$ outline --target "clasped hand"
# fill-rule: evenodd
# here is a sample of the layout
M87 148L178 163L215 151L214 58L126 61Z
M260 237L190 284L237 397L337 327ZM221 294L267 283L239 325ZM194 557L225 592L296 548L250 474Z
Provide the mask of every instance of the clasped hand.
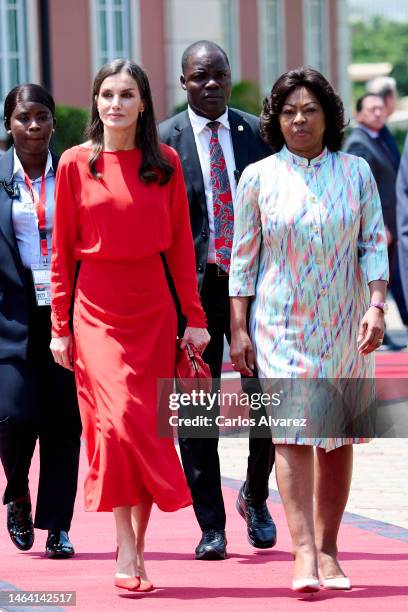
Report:
M184 349L187 343L193 345L200 354L204 351L210 340L210 336L206 328L186 327L183 337L180 343L180 348Z

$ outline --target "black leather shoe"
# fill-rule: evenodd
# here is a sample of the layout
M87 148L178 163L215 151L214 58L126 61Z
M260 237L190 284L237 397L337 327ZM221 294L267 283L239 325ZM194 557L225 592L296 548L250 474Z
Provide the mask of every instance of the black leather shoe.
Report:
M34 541L34 529L31 511L31 504L29 501L21 503L13 502L7 503L7 528L11 539L15 546L20 550L27 551L32 548Z
M277 537L276 532L276 527L265 502L256 505L252 503L249 497L244 492L245 482L240 491L236 503L236 507L239 513L247 523L247 528L248 540L253 547L262 549L274 547Z
M226 559L226 546L227 542L224 530L218 530L211 529L203 531L202 537L195 551L195 558L198 560L222 560Z
M47 539L46 544L45 552L47 557L57 559L69 558L73 556L75 551L66 531L57 529L55 530L49 530Z

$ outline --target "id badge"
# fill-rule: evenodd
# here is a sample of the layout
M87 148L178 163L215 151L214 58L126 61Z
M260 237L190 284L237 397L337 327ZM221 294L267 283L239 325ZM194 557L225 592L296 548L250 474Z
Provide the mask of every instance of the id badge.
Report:
M37 306L49 306L51 303L51 294L50 271L50 263L44 263L42 264L35 264L31 265L32 274L36 298Z

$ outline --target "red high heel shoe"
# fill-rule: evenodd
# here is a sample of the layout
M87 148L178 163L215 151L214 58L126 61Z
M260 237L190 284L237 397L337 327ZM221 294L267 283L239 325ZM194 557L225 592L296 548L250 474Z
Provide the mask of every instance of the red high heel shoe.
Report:
M153 590L154 588L154 586L152 582L151 581L140 578L140 584L139 588L135 589L139 592L149 592Z
M123 577L123 578L115 576L115 580L114 583L116 587L126 589L130 591L138 591L141 584L140 578L139 576L131 577Z
M140 590L141 580L139 576L127 577L119 577L115 576L114 583L116 587L126 589L131 591L135 591ZM116 552L116 562L118 558L118 546ZM145 590L152 590L150 589L142 589ZM150 586L153 588L153 585Z

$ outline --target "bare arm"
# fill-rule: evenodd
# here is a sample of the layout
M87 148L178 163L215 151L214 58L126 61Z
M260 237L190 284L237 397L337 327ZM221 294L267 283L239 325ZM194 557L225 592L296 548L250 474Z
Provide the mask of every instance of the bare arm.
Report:
M253 376L253 370L255 363L253 347L247 331L247 313L250 297L230 297L230 304L231 330L231 339L230 352L232 364L234 369L247 376Z

